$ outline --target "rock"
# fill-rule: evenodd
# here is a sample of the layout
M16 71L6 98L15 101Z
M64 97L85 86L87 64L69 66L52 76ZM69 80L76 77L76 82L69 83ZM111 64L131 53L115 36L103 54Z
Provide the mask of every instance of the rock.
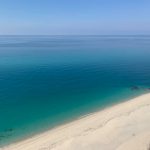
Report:
M139 90L139 87L137 86L133 86L132 85L131 90Z

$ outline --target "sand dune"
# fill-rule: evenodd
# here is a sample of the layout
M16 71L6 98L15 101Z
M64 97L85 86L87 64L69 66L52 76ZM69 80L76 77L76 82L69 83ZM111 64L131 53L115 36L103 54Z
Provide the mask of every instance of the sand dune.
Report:
M150 143L150 94L147 94L140 96L129 101L111 107L104 110L87 116L80 119L67 124L46 132L25 140L5 147L0 149L1 150L148 150Z

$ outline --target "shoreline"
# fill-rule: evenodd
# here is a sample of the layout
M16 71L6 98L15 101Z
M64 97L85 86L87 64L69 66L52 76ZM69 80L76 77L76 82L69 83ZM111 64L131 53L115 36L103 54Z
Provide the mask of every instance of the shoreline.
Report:
M103 150L111 150L115 149L120 150L130 149L135 150L143 150L147 149L150 143L150 131L150 93L148 93L118 104L109 107L94 113L88 114L77 119L76 120L39 134L21 141L0 148L0 150L59 150L77 150L75 149L82 150L99 150L99 146Z

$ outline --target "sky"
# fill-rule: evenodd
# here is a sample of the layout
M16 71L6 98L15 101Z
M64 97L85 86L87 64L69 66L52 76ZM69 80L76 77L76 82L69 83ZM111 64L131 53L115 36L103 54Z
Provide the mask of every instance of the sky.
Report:
M91 35L91 34L95 35L116 34L114 35L123 34L150 34L150 0L0 0L0 35L65 35L70 35L74 34L85 35Z

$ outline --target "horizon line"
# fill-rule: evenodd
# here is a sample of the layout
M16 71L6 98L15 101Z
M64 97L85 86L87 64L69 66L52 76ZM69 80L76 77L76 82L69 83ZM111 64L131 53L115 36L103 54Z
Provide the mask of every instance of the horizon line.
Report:
M0 36L150 36L150 34L0 34Z

